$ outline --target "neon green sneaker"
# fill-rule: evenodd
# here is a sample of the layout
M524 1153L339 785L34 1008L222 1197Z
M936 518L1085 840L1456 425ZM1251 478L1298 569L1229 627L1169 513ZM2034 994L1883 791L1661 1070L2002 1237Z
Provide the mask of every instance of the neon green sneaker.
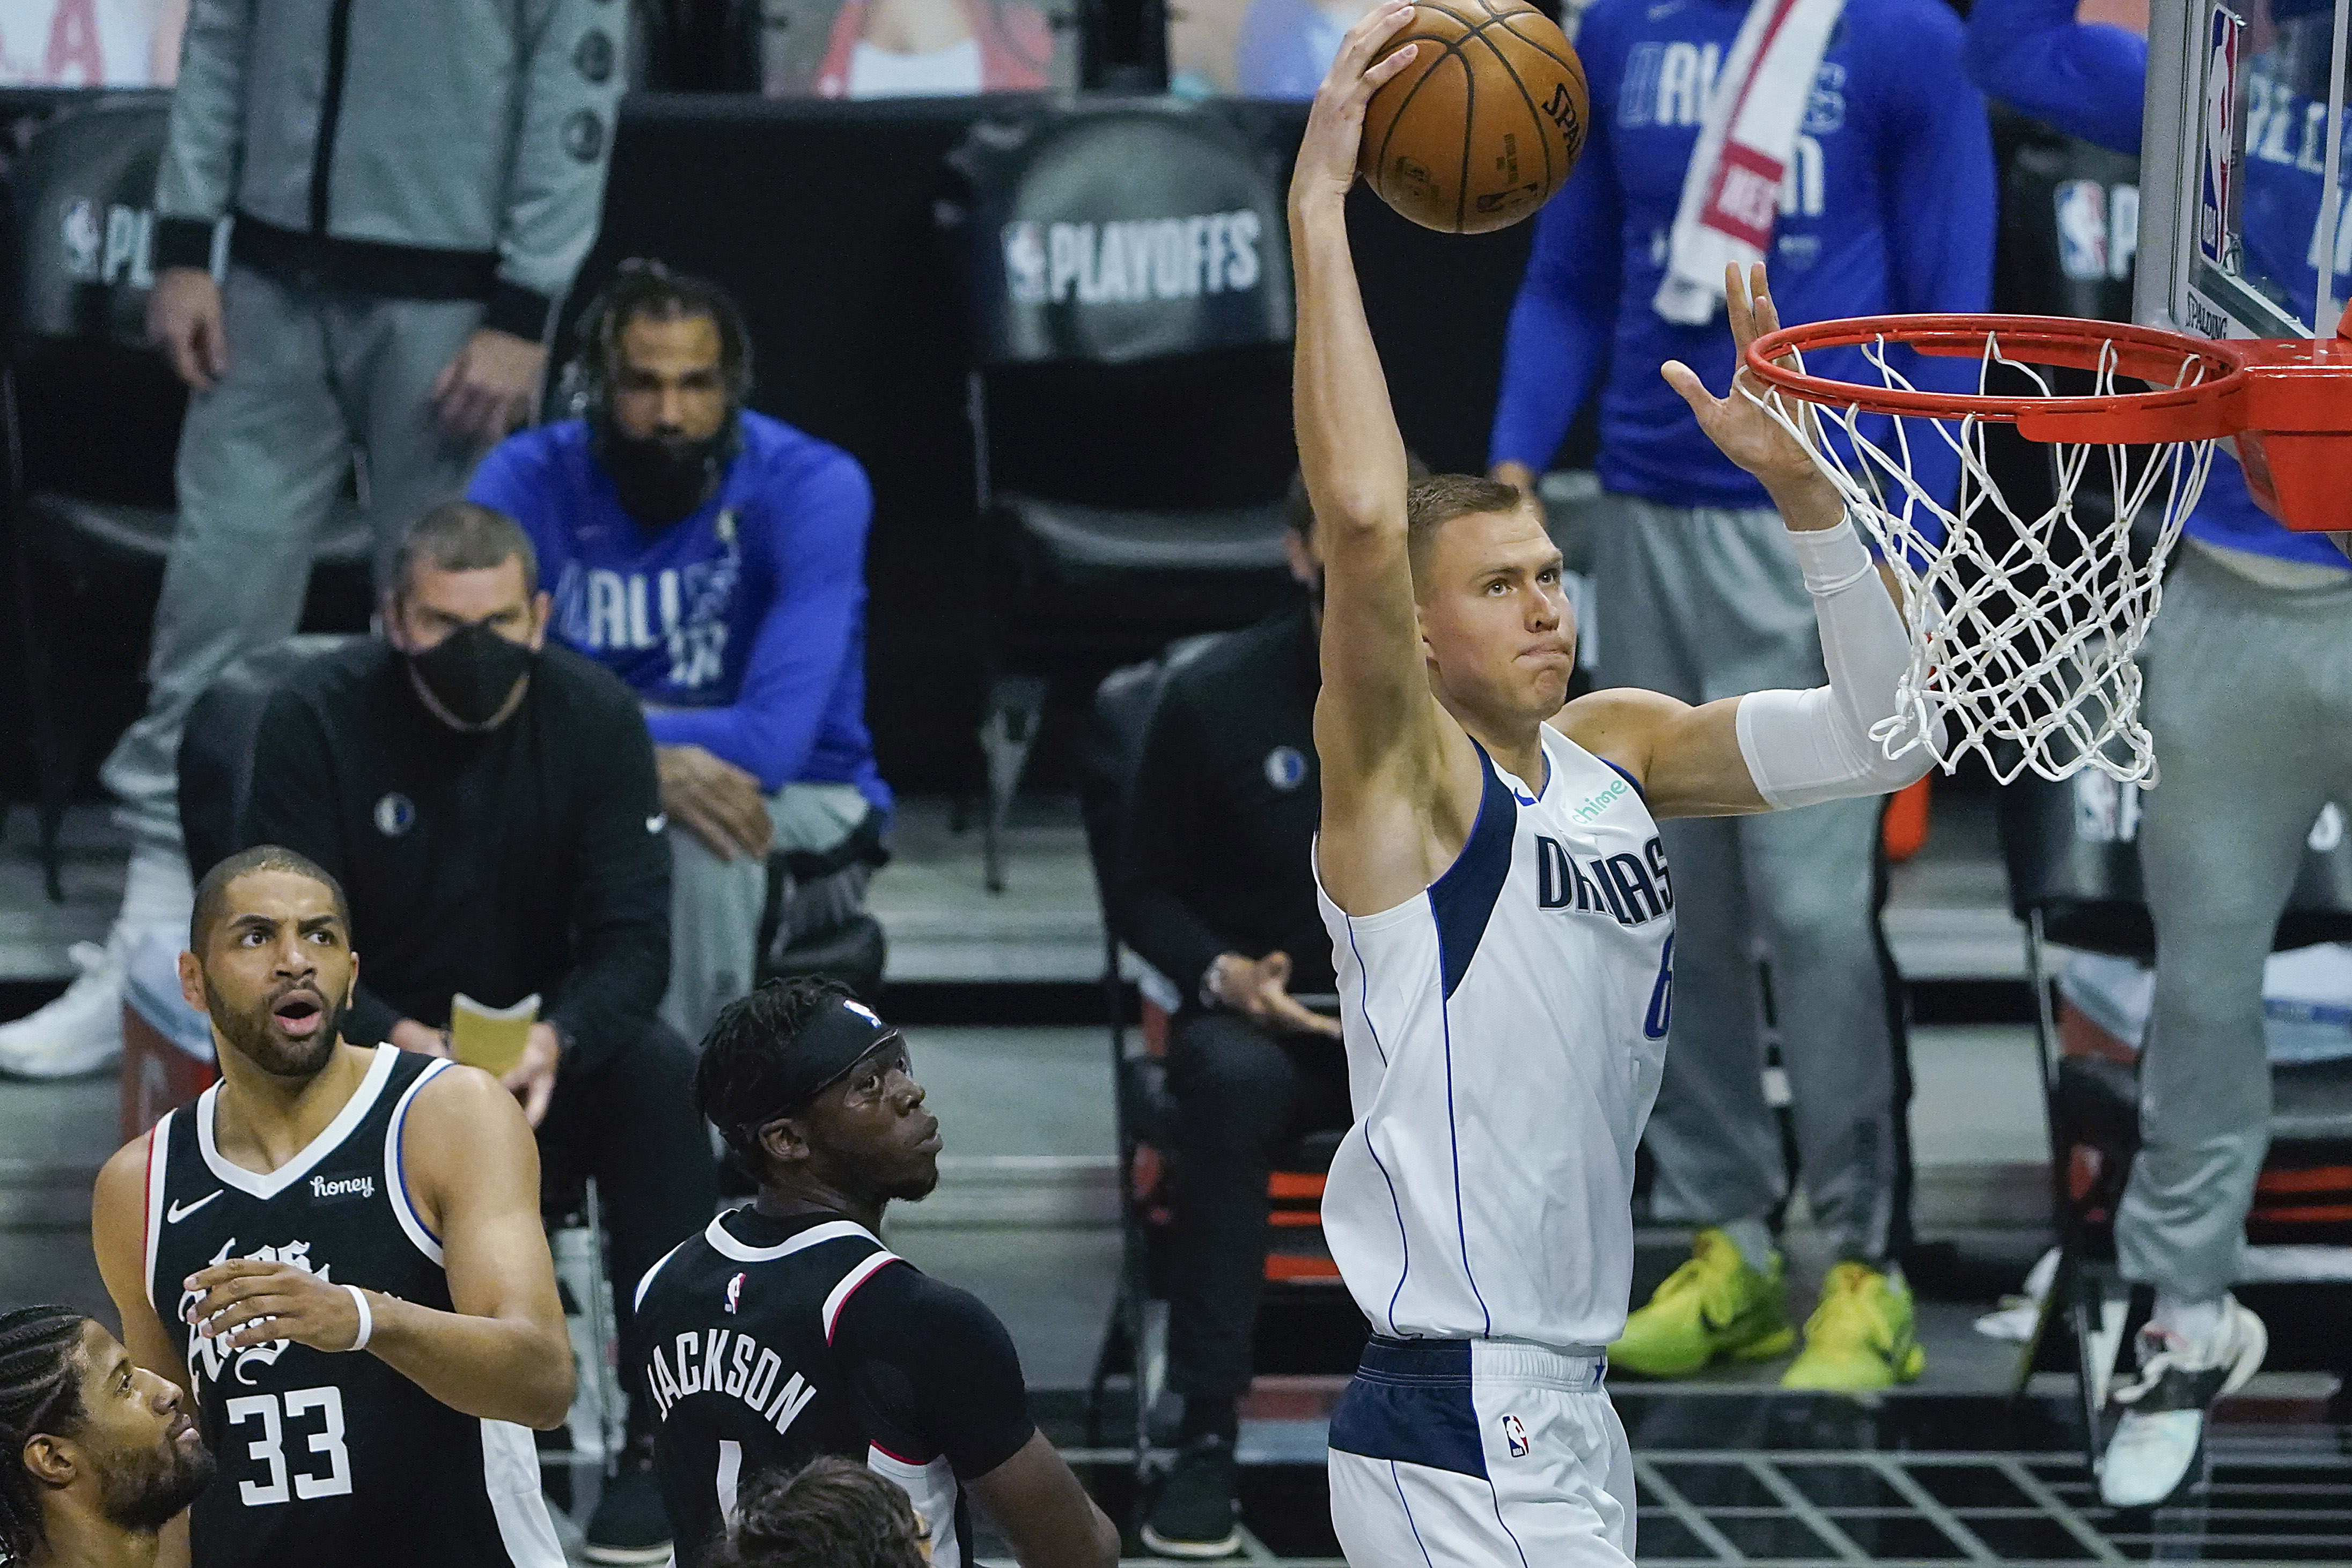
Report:
M1659 1287L1648 1303L1630 1315L1622 1337L1608 1351L1611 1366L1644 1376L1668 1378L1694 1375L1716 1359L1763 1360L1786 1353L1796 1341L1789 1322L1781 1259L1774 1252L1767 1272L1749 1267L1727 1232L1711 1227L1697 1233L1692 1259L1676 1269Z
M1913 1294L1906 1282L1856 1261L1837 1264L1824 1280L1818 1307L1805 1327L1805 1348L1781 1378L1785 1388L1853 1393L1882 1389L1919 1377L1927 1359L1916 1335Z

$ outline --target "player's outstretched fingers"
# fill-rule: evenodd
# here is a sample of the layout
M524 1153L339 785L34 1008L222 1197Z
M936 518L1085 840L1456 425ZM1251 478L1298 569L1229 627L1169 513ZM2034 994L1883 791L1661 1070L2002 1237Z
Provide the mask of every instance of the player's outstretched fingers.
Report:
M293 1304L281 1297L259 1297L243 1303L212 1325L210 1333L221 1341L223 1349L240 1349L289 1336L282 1322Z
M1363 78L1369 70L1378 70L1396 57L1392 55L1373 64L1381 47L1407 24L1414 8L1412 0L1391 0L1366 13L1351 26L1335 60L1334 77L1353 83ZM1397 52L1410 58L1411 45ZM1344 77L1339 68L1347 67Z
M1660 366L1660 374L1672 389L1684 398L1703 427L1706 428L1719 413L1725 400L1715 397L1694 371L1679 361L1667 361Z

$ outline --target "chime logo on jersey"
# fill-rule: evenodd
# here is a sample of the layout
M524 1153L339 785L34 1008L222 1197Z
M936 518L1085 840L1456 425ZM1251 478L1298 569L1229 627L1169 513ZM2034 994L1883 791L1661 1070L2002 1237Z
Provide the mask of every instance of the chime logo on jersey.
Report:
M219 1339L190 1331L189 1363L191 1373L217 1385L226 1367L239 1384L252 1385L247 1370L255 1364L271 1366L293 1342L284 1338L228 1352ZM274 1247L265 1246L237 1253L235 1237L225 1241L209 1264L214 1267L236 1258L257 1261L282 1263L310 1272L322 1281L331 1281L331 1264L311 1265L310 1242L298 1240ZM177 1312L183 1318L200 1297L194 1291L183 1291Z
M729 1282L725 1293L724 1310L730 1314L736 1314L739 1311L742 1291L747 1276L744 1272L737 1272Z
M1521 1421L1516 1415L1505 1414L1500 1418L1500 1426L1511 1458L1525 1458L1529 1452L1531 1447Z

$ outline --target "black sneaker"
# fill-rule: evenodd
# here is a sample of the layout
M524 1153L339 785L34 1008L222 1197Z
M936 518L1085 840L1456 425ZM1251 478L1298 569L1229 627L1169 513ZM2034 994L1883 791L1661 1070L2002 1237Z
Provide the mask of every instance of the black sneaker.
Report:
M584 1555L591 1563L608 1564L645 1564L667 1563L672 1552L671 1531L650 1458L634 1450L623 1458L616 1471L604 1481L594 1513L585 1532Z
M1198 1437L1183 1450L1165 1481L1140 1534L1145 1547L1160 1556L1182 1559L1214 1559L1239 1552L1238 1507L1234 1495L1233 1448L1224 1438L1213 1435Z

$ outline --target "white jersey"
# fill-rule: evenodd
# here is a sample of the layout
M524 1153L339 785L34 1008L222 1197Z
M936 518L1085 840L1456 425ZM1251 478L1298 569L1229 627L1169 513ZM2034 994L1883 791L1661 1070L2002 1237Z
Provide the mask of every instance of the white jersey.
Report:
M1547 727L1541 737L1549 774L1538 791L1499 769L1480 747L1486 789L1471 835L1454 863L1421 894L1377 915L1349 916L1318 887L1318 903L1333 939L1356 1122L1333 1159L1321 1212L1327 1238L1349 1290L1378 1333L1398 1337L1501 1338L1557 1347L1605 1346L1622 1333L1633 1258L1630 1207L1635 1150L1659 1086L1671 1004L1674 894L1656 827L1633 779Z

